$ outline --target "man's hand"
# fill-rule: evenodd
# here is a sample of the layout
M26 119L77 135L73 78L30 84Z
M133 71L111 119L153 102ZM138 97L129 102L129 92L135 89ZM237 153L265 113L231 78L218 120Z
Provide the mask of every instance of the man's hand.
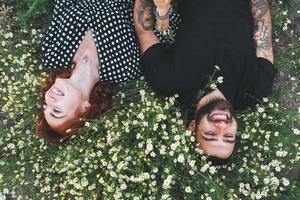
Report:
M171 5L170 4L171 0L153 0L158 12L159 12L160 15L165 15L168 11Z
M262 57L269 60L269 61L273 63L273 58L272 37L272 27L270 11L269 6L267 0L251 0L251 7L254 23L255 28L253 37L256 43L256 53L257 57Z
M160 16L162 16L166 15L169 10L171 6L170 2L172 1L170 0L153 0L154 3L156 7L156 10ZM169 19L165 20L156 19L156 29L159 31L164 31L168 29L169 25Z

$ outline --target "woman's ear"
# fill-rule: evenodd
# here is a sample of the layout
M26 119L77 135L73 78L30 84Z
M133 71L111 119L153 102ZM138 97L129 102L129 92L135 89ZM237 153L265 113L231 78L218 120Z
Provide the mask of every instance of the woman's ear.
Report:
M88 101L84 101L81 106L80 111L82 114L87 112L91 106L91 105Z
M191 131L192 132L196 131L195 130L196 125L195 120L192 120L189 124L187 128L187 130Z

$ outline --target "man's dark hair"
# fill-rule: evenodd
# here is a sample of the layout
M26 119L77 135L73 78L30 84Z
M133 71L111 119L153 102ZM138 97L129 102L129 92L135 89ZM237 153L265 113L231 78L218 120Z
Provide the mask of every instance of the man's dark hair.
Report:
M213 164L210 165L215 166L224 165L228 163L229 163L230 159L231 160L233 153L229 156L230 157L223 159L225 158L221 158L214 156L209 156L207 157L207 161L209 161Z

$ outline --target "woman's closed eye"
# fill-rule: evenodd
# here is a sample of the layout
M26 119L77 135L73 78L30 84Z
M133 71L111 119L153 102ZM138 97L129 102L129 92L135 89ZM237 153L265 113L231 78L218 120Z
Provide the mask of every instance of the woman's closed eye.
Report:
M49 113L51 116L57 119L65 117L66 116L61 114L62 112L62 111L56 108L55 107L52 111L52 112ZM43 104L43 110L47 109L47 104Z
M53 108L53 113L59 114L62 113L60 109L56 108ZM43 109L45 110L47 108L47 104L43 104Z
M64 116L66 115L62 114L62 111L57 109L58 108L54 108L52 113L51 111L50 114L50 115L55 118L58 119L66 117Z
M54 113L59 114L61 113L61 111L55 108L53 110Z

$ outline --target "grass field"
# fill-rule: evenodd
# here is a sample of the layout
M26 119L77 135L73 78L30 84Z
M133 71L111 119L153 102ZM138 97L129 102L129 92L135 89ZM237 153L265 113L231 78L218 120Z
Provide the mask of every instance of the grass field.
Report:
M237 149L232 160L226 165L216 167L209 164L201 151L195 149L193 133L184 130L185 116L181 112L175 97L164 99L156 96L142 79L133 81L118 88L118 94L114 97L115 107L101 118L87 122L77 135L63 145L51 145L38 138L35 133L35 121L41 106L39 101L39 86L47 75L41 65L41 43L51 17L52 5L51 0L0 0L0 165L0 200L5 199L214 199L300 199L300 193L300 122L300 88L299 84L300 70L300 2L296 0L279 1L275 0L270 1L273 20L273 38L275 54L275 66L279 69L274 88L274 93L270 98L266 99L253 110L247 110L238 114L240 121Z

